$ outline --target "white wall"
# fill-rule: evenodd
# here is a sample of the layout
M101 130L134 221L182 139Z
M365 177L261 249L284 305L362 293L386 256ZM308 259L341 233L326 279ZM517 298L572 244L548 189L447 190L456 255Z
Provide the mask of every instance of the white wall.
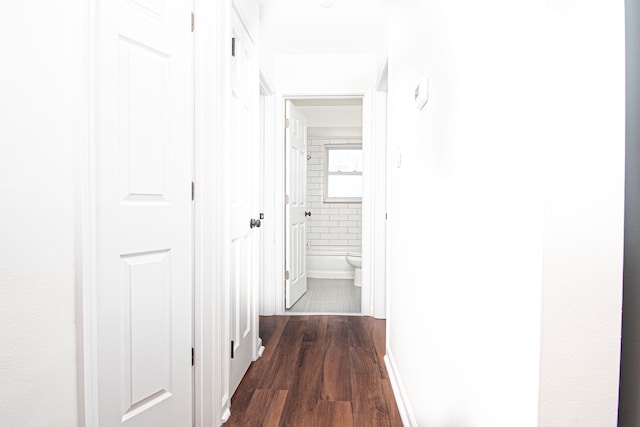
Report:
M533 122L538 110L538 60L534 48L539 28L533 2L455 0L395 1L390 31L388 113L388 141L394 154L400 149L401 168L394 167L398 159L393 155L389 188L390 268L388 327L388 351L418 426L501 427L531 427L537 425L542 254L542 179L541 142ZM424 74L430 75L429 102L421 112L413 108L414 89Z
M261 35L264 41L261 47L261 65L266 74L275 82L276 66L275 61L276 55L345 55L349 61L349 55L359 55L365 53L377 54L385 38L384 27L387 0L353 0L337 2L334 8L323 8L317 0L262 0L260 12L261 24ZM349 75L353 70L345 66L342 71ZM345 65L353 63L360 70L358 62L348 61ZM339 69L341 64L335 64Z
M337 127L342 128L355 128L362 127L362 105L358 106L334 106L330 107L316 106L300 106L298 107L307 119L307 126L310 128L333 128Z
M540 400L540 427L570 426L601 427L617 425L623 246L625 102L624 1L594 0L588 2L572 1L549 5L546 29L549 69L546 78L549 101L545 105L548 127L545 142L546 171L543 296L542 301L542 338ZM585 90L595 82L602 90Z
M615 426L616 417L620 324L624 158L624 2L606 0L550 2L546 8L534 2L425 0L396 2L390 38L389 87L389 142L392 154L400 147L402 167L390 169L391 272L388 351L418 425L449 426ZM413 108L413 91L422 74L430 75L429 103L421 113Z
M82 110L82 99L86 75L83 60L87 44L86 29L88 13L85 1L69 0L58 2L36 0L28 2L11 2L4 5L0 21L4 43L0 106L0 283L0 410L2 425L23 426L77 426L76 350L74 264L74 153L77 146L85 141L86 111Z
M363 53L365 54L279 54L275 56L275 71L274 82L277 91L290 94L338 94L342 93L359 94L371 89L374 85L376 76L375 72L377 59L375 54Z

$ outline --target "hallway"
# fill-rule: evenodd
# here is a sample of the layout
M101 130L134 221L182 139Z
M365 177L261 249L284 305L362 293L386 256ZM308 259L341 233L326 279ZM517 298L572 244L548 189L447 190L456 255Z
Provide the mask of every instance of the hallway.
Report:
M226 425L233 426L362 426L398 426L402 425L384 363L385 321L368 317L350 316L270 316L260 318L260 334L264 341L265 350L261 359L253 363L232 399L232 415Z
M3 4L4 53L0 172L0 426L123 427L315 426L639 427L640 412L640 110L640 0L547 1L461 0L38 0ZM329 287L316 289L316 277L355 281L356 274L363 287L339 288L340 302L328 301ZM292 104L304 114L290 114Z

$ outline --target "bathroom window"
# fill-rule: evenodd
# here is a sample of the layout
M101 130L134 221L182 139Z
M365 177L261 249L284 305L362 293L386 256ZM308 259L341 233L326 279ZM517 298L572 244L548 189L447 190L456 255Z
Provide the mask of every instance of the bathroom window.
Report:
M363 190L363 182L362 173L363 169L362 146L358 144L350 144L348 145L337 145L325 146L325 187L324 196L325 202L361 202Z

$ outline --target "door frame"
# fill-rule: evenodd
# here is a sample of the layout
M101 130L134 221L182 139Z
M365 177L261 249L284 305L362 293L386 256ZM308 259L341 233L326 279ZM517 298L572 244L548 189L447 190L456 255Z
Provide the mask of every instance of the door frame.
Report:
M193 371L193 424L199 427L219 425L230 416L230 396L224 392L228 389L229 319L222 314L228 305L228 289L218 284L225 283L225 251L223 238L228 218L224 209L226 165L224 161L226 146L215 142L227 140L228 130L229 79L228 70L230 61L226 53L230 36L231 0L215 2L192 0L192 10L196 17L197 29L193 35L193 144L193 175L195 184L195 199L193 207L193 345L195 352L195 365ZM95 52L97 0L88 0L85 4L86 23L78 36L88 41L79 61L83 77L77 94L79 103L78 126L84 136L75 148L76 204L75 247L76 312L77 318L76 336L78 403L78 421L80 426L98 426L97 323L96 237L95 232L96 217L95 200L96 175L95 152Z
M385 248L386 242L376 238L377 227L384 227L384 222L373 220L385 214L374 207L374 196L379 191L384 191L384 185L381 189L374 179L380 162L375 159L381 154L373 149L376 138L376 131L374 115L375 109L374 91L351 91L329 90L309 92L276 92L275 99L274 129L275 137L274 152L275 158L273 162L265 165L265 174L275 177L275 184L272 195L275 202L274 211L274 249L272 255L274 268L270 280L265 283L265 295L274 295L275 303L261 305L261 315L304 315L309 313L292 313L285 310L284 298L285 294L285 204L285 134L284 130L285 104L287 100L318 98L330 99L343 98L362 98L363 106L362 141L365 170L363 174L364 184L362 210L362 268L363 278L361 315L385 318L384 308L386 303L385 277L378 278L377 284L374 280L373 257L380 245ZM383 158L382 165L386 163Z
M235 12L254 42L256 53L260 50L259 40L256 36L257 29L247 21L248 13L239 0L222 0L214 2L193 0L196 18L195 45L195 163L196 202L195 213L195 304L194 334L195 362L194 418L196 427L217 426L227 421L231 414L230 375L230 252L228 243L230 239L230 195L229 188L230 166L227 160L230 154L231 74L230 42L232 35L232 16ZM258 331L258 313L260 289L257 282L253 288L252 315L254 338L252 342L252 361L258 360L264 350ZM256 129L255 136L260 138L260 129ZM262 258L263 254L259 247L258 254ZM254 126L260 122L255 119Z
M388 308L391 271L390 260L390 228L389 213L391 209L388 191L390 178L389 173L389 147L387 133L388 77L388 58L386 58L378 75L375 87L375 137L376 145L374 154L376 171L374 187L378 189L375 193L376 197L375 204L375 221L374 228L376 235L375 240L380 243L375 246L375 280L376 292L384 294L384 299L376 299L375 311L378 318L387 318Z
M229 133L230 80L228 47L231 36L231 24L232 4L231 0L212 2L193 0L195 17L194 90L195 135L194 166L195 197L194 300L194 340L195 358L194 381L194 423L196 427L218 425L227 420L230 415L231 398L229 391L230 320L228 311L229 301L229 255L225 244L229 237L229 214L226 202L229 196L226 186L228 181L227 146L218 141L228 141Z
M273 248L276 239L275 235L276 231L275 215L277 199L270 196L275 194L276 182L272 169L275 159L276 124L275 113L275 94L273 86L265 74L261 70L260 75L260 94L261 102L260 109L261 123L260 136L263 150L262 177L263 186L262 201L262 207L265 217L263 224L262 255L262 267L259 300L259 310L261 314L269 313L274 314L276 310L276 292L270 284L275 274L276 257Z

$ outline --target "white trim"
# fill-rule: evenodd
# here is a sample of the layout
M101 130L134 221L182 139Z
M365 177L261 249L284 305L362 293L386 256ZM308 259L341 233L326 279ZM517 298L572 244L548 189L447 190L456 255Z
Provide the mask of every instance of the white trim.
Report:
M333 316L356 317L366 317L362 313L356 312L351 313L347 312L287 312L285 316Z
M239 4L234 0L232 0L231 4L233 10L236 14L239 20L247 34L250 40L254 45L257 49L257 42L252 31L250 29L244 17L246 16L245 12L240 4Z
M285 286L284 275L285 268L284 243L284 221L285 217L284 200L285 175L284 166L285 150L284 131L284 104L287 99L303 99L314 98L337 99L362 99L363 110L362 141L365 170L363 174L365 185L363 197L362 237L363 243L363 262L362 315L374 316L374 299L376 295L372 288L372 254L376 243L372 236L373 232L373 224L372 215L374 169L372 162L375 155L372 151L374 134L373 107L374 100L371 91L328 91L306 93L302 92L276 92L275 98L276 102L274 126L275 140L274 151L275 159L264 172L275 177L275 183L273 195L275 202L274 218L275 236L273 283L267 286L273 286L276 297L275 314L282 315L292 314L286 311L284 305ZM386 293L378 294L378 298L384 298Z
M373 204L375 199L374 182L375 177L374 158L374 117L373 113L374 101L371 91L367 91L363 96L362 123L363 169L363 186L362 213L362 274L361 305L362 313L369 316L374 316L375 297L373 268L374 262L372 256L375 244L374 231Z
M373 222L372 226L373 232L372 257L373 261L372 272L372 286L375 292L374 305L374 317L379 318L386 318L386 307L388 276L387 272L388 268L387 219L387 137L386 133L387 125L387 96L385 92L375 91L374 96L375 111L374 128L374 141L372 165L373 169L372 185L375 190L372 195Z
M375 87L377 91L386 93L388 90L388 58L386 58L378 74Z
M213 100L218 112L216 116L218 120L216 134L218 139L212 141L218 148L218 157L219 161L217 174L219 191L217 199L213 203L217 206L218 214L218 235L219 261L217 289L218 300L216 307L218 314L218 339L215 344L217 359L216 374L217 392L214 396L214 402L218 402L219 408L221 414L216 423L225 422L230 415L231 398L230 393L230 316L229 312L230 302L230 252L228 246L230 239L230 225L229 165L227 160L229 155L231 96L231 79L230 75L231 59L229 51L229 46L232 35L231 23L233 11L232 0L224 0L220 2L220 18L218 22L218 33L220 37L220 42L218 56L219 75L217 101Z
M272 86L261 70L260 74L261 96L261 109L260 114L263 121L261 128L261 135L263 150L262 179L263 185L262 194L263 204L262 208L265 216L263 223L262 252L263 268L259 298L259 315L276 315L276 297L274 276L275 262L275 253L274 249L275 241L276 224L275 219L276 200L273 196L275 192L275 178L272 169L275 158L275 97Z
M419 427L417 422L409 400L394 359L388 347L384 359L388 374L392 387L398 409L404 426L415 427Z
M224 165L222 144L216 142L224 140L226 129L225 107L227 58L229 34L230 1L210 2L195 0L194 12L196 16L194 63L194 83L195 87L194 108L195 121L194 138L194 179L195 183L194 226L194 343L195 355L194 384L194 426L201 427L219 425L229 404L223 399L225 367L225 324L222 309L225 305L223 282L223 236L224 211L220 202L223 197L222 169Z
M285 313L285 305L284 290L285 282L284 278L285 270L284 242L285 220L285 208L284 203L285 181L284 169L285 149L285 141L284 122L285 110L284 97L276 90L275 99L274 122L273 132L274 138L274 144L273 148L274 156L273 162L269 171L265 170L265 174L270 173L274 178L274 184L272 198L274 201L274 214L273 223L274 227L273 276L272 288L271 292L274 296L275 302L275 315L281 315Z
M273 85L271 83L264 73L261 68L260 73L260 88L261 94L267 96L274 95Z
M259 338L258 343L258 349L257 354L255 360L261 358L265 350L265 347L263 346L263 342L261 338Z
M354 273L352 272L339 271L315 270L308 270L307 275L309 279L347 279L354 280Z
M336 176L347 176L347 175L363 177L363 171L359 172L335 172L329 171L329 152L332 150L358 150L363 151L363 147L362 144L325 144L324 147L324 182L323 199L324 203L362 203L362 197L331 197L328 195L329 191L329 178L331 175Z
M86 110L87 141L78 141L76 159L77 172L80 178L77 187L76 205L79 221L76 226L76 244L79 245L76 250L76 277L78 281L76 290L80 303L77 308L78 316L77 344L78 358L78 417L80 426L98 426L99 415L97 361L97 321L96 276L95 263L96 257L95 244L96 240L95 167L95 62L96 0L90 0L86 3L87 23L86 30L87 50L83 67L86 71L85 92L84 99Z
M226 423L228 420L231 414L230 407L226 407L222 415L221 420L222 423Z

